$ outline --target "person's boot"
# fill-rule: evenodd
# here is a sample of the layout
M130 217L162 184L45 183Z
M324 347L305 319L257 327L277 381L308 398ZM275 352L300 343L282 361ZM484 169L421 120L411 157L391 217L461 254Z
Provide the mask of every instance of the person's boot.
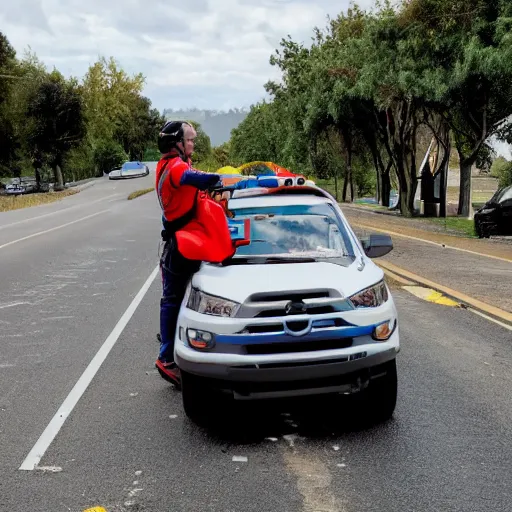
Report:
M169 382L174 385L177 389L181 389L181 378L180 371L178 367L175 362L171 362L167 363L157 359L155 366L163 379Z

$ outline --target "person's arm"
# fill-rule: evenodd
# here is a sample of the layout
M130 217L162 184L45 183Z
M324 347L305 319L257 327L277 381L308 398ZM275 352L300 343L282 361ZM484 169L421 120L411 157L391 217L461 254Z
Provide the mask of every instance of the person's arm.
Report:
M180 181L180 185L187 185L192 186L201 190L205 190L211 187L219 182L220 178L219 174L214 174L191 169L187 169L189 170L184 171L181 177Z

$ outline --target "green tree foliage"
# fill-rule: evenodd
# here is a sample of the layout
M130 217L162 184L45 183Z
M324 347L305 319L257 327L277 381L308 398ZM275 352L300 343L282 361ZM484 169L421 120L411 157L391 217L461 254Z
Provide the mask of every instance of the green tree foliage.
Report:
M219 146L215 147L212 149L213 157L219 164L219 168L229 165L230 161L231 149L230 144L231 143L227 142Z
M15 156L18 146L15 136L15 130L12 123L12 119L8 114L8 101L12 88L12 77L15 66L15 52L5 36L0 31L0 176L9 174L9 169Z
M66 80L55 70L35 91L34 95L28 100L27 116L31 120L33 128L28 137L28 144L32 153L37 152L54 170L58 188L63 188L63 179L61 171L66 154L81 143L86 133L83 112L82 98L77 84Z
M143 160L145 150L147 149L148 141L156 141L160 130L165 122L164 118L160 114L157 109L152 109L150 100L137 94L133 94L130 100L130 108L126 117L117 129L116 128L114 139L120 141L124 149L130 160Z
M108 139L100 142L96 145L93 158L95 166L96 166L100 174L108 173L117 168L121 167L124 162L129 158L123 147L117 142Z
M283 40L270 61L281 73L280 81L265 85L272 99L253 106L248 116L231 135L232 158L236 160L272 160L300 172L308 169L320 177L328 176L343 181L342 200L350 200L374 186L382 204L388 204L391 181L397 180L400 191L400 209L404 215L413 215L421 162L432 139L438 155L433 173L446 172L453 142L459 155L461 175L460 213L466 215L469 209L470 168L474 163L488 167L492 155L487 140L493 135L502 140L512 141L510 118L512 111L512 9L509 2L487 2L483 0L405 0L397 5L384 0L368 13L355 6L331 20L325 30L315 29L312 45L308 48L288 38Z
M147 156L155 158L157 134L164 122L163 116L151 106L150 100L142 96L144 81L142 74L128 75L114 59L101 58L91 66L83 79L65 78L56 70L49 71L34 53L28 52L19 60L4 35L0 33L0 176L10 176L35 173L39 181L41 170L52 169L58 186L62 188L64 179L76 180L102 175L103 170L120 165L127 159L140 160Z
M194 162L195 163L199 164L212 159L212 148L210 138L204 131L199 123L194 121L188 121L194 128L197 132L197 136L195 140L195 146L193 158Z
M499 179L499 187L504 187L512 185L512 162L509 161L502 157L498 157L493 163L491 167L491 175Z
M88 135L92 141L96 141L114 138L117 132L123 128L123 124L131 122L133 113L131 109L140 107L133 99L140 95L144 85L144 77L140 74L131 77L122 69L112 57L108 60L102 58L90 67L83 81L83 93Z

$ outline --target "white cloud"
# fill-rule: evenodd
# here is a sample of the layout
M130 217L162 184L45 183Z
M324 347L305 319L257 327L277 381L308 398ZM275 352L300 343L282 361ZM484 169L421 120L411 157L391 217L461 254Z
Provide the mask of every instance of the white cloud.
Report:
M66 75L83 76L87 69L99 56L114 57L130 73L142 72L146 77L146 94L157 108L174 107L224 108L246 106L260 100L265 94L263 85L269 78L277 76L277 71L270 66L269 59L281 39L289 34L295 39L309 44L315 26L325 26L327 14L333 16L347 8L349 0L334 2L330 0L191 0L177 3L162 0L16 0L3 7L0 16L2 30L20 55L29 47L49 66L55 66ZM372 0L364 0L361 5L371 5Z

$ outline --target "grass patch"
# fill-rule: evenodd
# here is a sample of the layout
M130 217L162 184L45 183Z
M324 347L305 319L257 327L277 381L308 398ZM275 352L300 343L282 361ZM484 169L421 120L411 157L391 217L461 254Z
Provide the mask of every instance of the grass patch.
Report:
M79 191L75 189L67 189L67 190L55 192L36 193L14 196L0 196L0 212L4 212L36 206L55 202L72 195L79 193Z
M430 222L432 222L440 226L445 228L447 230L457 232L465 236L470 237L477 237L474 226L474 221L466 218L452 217L448 217L446 218L430 218L424 219Z
M312 179L317 186L325 190L329 193L334 197L336 197L335 190L335 184L334 180L328 180L316 179L314 176ZM342 180L339 180L338 185L338 195L341 199L343 183Z
M152 188L148 188L139 190L133 192L128 196L128 200L132 200L136 198L151 192L154 191L154 187L150 187Z
M367 203L360 201L356 200L353 204L357 206L375 210L386 211L390 210L389 209L388 207L383 206L379 204L371 203Z
M496 189L482 190L477 190L473 187L472 196L472 201L474 209L478 204L483 204L487 202L495 193ZM459 187L449 186L447 189L447 202L458 203L459 197Z

